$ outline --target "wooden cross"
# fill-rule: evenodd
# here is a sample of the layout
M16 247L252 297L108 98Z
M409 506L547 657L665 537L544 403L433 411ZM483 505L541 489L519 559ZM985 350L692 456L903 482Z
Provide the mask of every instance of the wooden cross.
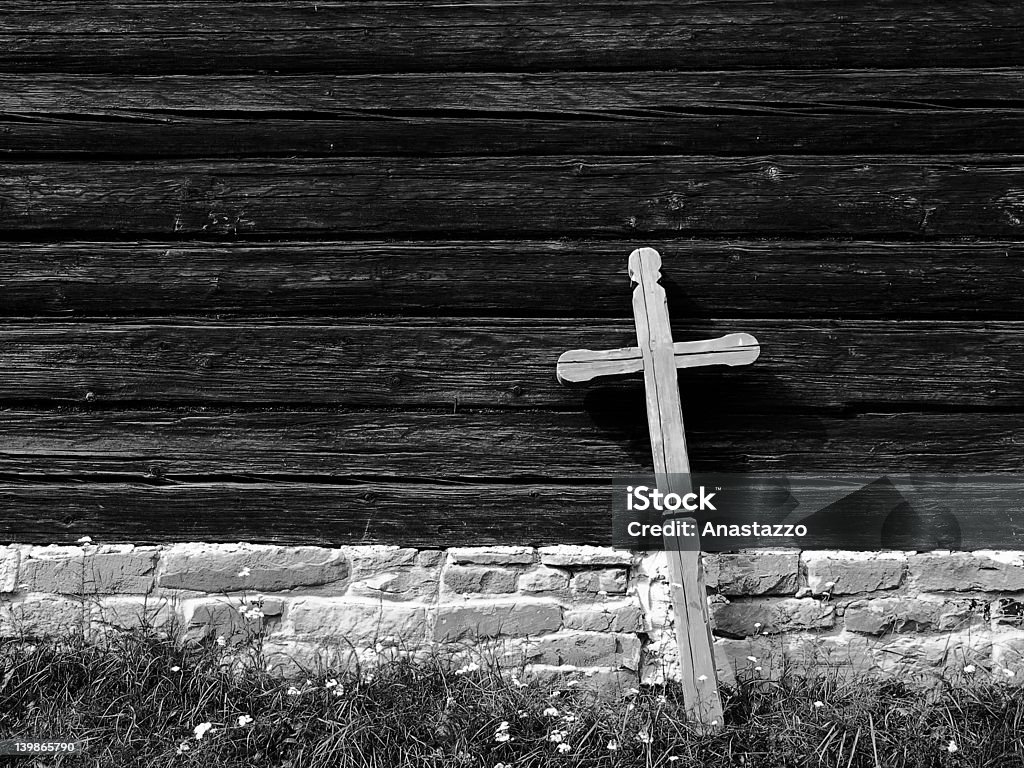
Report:
M642 371L645 383L647 415L656 476L660 492L684 494L689 492L689 469L676 369L719 364L734 366L752 363L760 355L757 339L743 332L705 341L673 343L665 291L659 283L662 260L657 250L642 247L629 255L628 272L634 285L633 308L638 346L604 351L574 350L562 354L556 367L560 383L579 383L606 376L621 376ZM665 549L668 557L685 709L696 723L713 729L723 721L698 537L665 537Z

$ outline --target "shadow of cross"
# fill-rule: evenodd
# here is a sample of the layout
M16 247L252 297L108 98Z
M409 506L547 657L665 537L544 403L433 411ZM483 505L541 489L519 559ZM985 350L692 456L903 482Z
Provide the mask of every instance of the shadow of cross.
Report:
M737 333L706 341L673 343L665 291L660 284L661 257L655 249L641 247L629 255L628 272L634 285L633 308L638 346L604 351L574 350L561 354L556 368L560 383L579 383L606 376L620 376L643 371L648 424L658 488L662 493L683 495L690 492L689 467L676 369L719 364L734 366L752 363L759 355L758 341L747 333ZM665 536L664 542L669 566L684 705L692 721L711 730L722 723L722 707L719 693L698 536Z

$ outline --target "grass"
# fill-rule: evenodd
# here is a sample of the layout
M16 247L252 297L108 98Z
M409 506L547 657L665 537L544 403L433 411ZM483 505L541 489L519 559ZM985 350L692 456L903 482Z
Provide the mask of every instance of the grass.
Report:
M523 681L488 664L457 667L442 658L392 661L370 671L308 670L296 679L265 671L258 639L240 649L208 642L183 646L152 628L63 641L16 639L0 642L0 737L55 738L80 741L84 749L77 755L19 760L22 765L262 767L535 766L674 766L824 766L886 768L918 766L1024 766L1024 698L1017 687L973 679L971 675L928 689L874 679L840 681L834 674L810 678L785 671L779 680L766 681L749 669L740 675L736 687L726 691L726 727L714 735L698 735L685 724L677 693L671 686L608 696L554 680Z

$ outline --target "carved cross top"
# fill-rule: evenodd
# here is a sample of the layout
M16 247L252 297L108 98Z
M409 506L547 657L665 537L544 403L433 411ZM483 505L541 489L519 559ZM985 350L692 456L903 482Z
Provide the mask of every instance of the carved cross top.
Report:
M629 255L628 272L634 285L633 308L638 346L604 351L574 350L563 353L556 364L559 382L578 383L598 378L644 372L647 415L654 465L660 492L683 494L691 491L685 478L690 472L676 369L710 365L744 365L756 361L760 350L757 340L748 333L735 333L711 340L692 342L673 342L665 292L659 282L662 262L658 251L642 247ZM685 707L696 722L712 728L721 724L722 714L698 541L682 541L666 535L665 546L668 558Z

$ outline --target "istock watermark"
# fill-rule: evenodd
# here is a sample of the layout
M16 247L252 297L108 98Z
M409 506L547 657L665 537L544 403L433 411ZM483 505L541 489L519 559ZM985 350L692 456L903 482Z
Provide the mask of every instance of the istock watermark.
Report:
M719 551L764 547L797 547L805 549L903 549L907 550L1004 548L1014 542L1024 541L1024 476L1016 474L906 474L866 475L797 473L791 474L697 473L688 475L630 476L612 478L612 545L626 549L655 550L665 548Z

